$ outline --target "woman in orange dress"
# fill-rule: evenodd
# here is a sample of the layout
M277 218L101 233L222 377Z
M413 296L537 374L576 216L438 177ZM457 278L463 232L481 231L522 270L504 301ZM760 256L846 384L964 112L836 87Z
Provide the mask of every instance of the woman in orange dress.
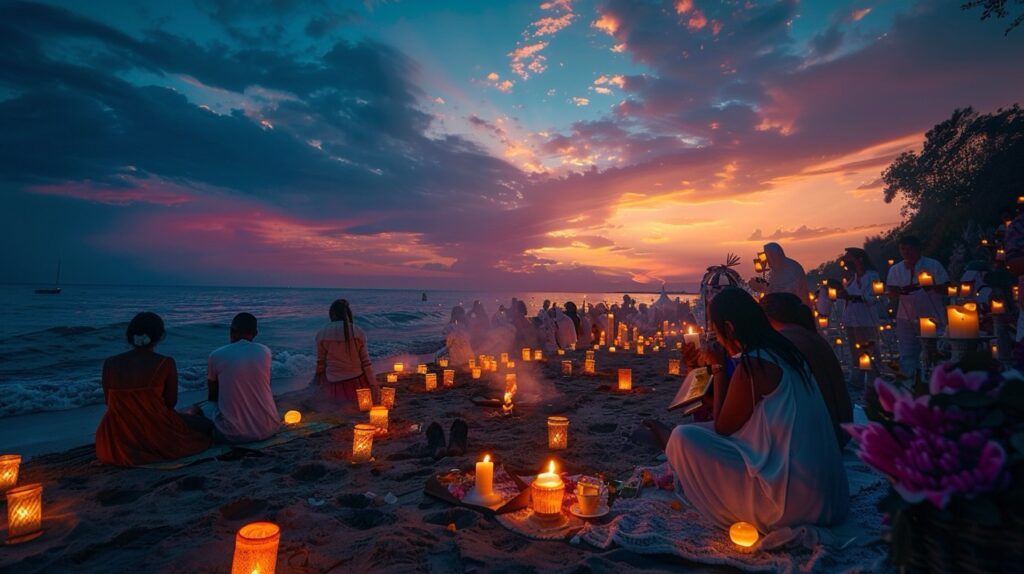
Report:
M129 324L126 334L131 350L107 359L103 365L102 384L108 408L96 432L96 455L101 462L123 466L134 466L184 457L203 451L210 445L210 423L203 418L176 412L174 408L177 401L177 373L174 359L154 352L154 347L165 335L163 320L155 313L145 312L135 316Z

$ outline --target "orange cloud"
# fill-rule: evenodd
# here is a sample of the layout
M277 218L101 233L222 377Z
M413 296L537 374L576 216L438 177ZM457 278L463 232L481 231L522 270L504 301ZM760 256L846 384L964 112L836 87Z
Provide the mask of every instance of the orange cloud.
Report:
M529 78L530 72L537 73L542 73L545 68L544 61L547 59L539 53L548 46L548 42L539 42L519 47L508 54L511 59L510 66L513 72L525 80Z
M870 8L862 8L864 9L854 10L850 16L851 20L855 22L859 21L869 14L873 10Z
M590 25L594 28L602 31L610 36L614 36L618 30L621 24L616 17L608 13L604 13Z
M572 102L577 106L587 106L590 102L588 98L580 97L573 97Z

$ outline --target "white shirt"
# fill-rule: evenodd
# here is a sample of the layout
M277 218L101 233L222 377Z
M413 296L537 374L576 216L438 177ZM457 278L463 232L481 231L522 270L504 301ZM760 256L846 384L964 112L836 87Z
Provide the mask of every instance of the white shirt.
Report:
M557 345L563 349L568 349L571 345L576 343L577 339L574 322L571 318L560 311L558 311L555 318Z
M209 357L207 378L218 382L218 413L214 418L213 422L219 432L230 441L241 442L265 439L275 433L279 426L278 413L270 386L271 374L271 351L264 345L243 339L212 351Z
M946 315L942 294L925 291L920 289L907 295L901 295L899 299L899 308L897 312L897 319L903 319L915 322L922 317L928 317L941 324L945 323ZM904 287L912 285L918 285L918 277L921 271L926 271L933 276L934 285L940 285L949 281L948 273L939 262L927 257L921 257L915 265L911 272L902 261L890 267L886 282L887 287Z
M863 276L851 279L846 286L847 295L863 297L864 301L846 301L843 322L848 327L877 327L879 323L877 312L875 308L875 298L873 293L872 282L880 280L879 274L873 270L866 270Z

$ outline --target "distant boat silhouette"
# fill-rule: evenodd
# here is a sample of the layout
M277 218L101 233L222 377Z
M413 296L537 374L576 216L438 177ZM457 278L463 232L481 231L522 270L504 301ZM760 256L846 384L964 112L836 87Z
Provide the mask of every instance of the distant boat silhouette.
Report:
M427 295L424 291L422 294L422 301L427 301Z
M35 294L61 294L61 288L59 287L59 283L61 266L60 259L58 262L57 273L54 285L54 287L50 288L43 288L34 290Z

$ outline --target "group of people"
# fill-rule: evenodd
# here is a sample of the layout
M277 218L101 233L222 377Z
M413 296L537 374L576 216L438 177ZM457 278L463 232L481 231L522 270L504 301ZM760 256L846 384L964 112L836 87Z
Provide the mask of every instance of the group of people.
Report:
M107 409L96 431L96 455L101 462L123 466L135 466L185 457L203 451L213 443L236 444L267 439L279 431L280 419L271 388L272 355L268 347L254 341L258 333L256 317L249 313L239 313L231 320L228 343L209 354L207 373L207 400L178 411L178 373L174 359L156 352L155 348L166 336L163 319L155 313L144 312L136 315L128 325L125 336L131 349L104 361L101 380ZM330 322L316 334L317 365L315 380L326 397L340 401L355 401L356 388L377 386L368 354L365 333L353 323L352 313L347 300L336 300L329 309Z

